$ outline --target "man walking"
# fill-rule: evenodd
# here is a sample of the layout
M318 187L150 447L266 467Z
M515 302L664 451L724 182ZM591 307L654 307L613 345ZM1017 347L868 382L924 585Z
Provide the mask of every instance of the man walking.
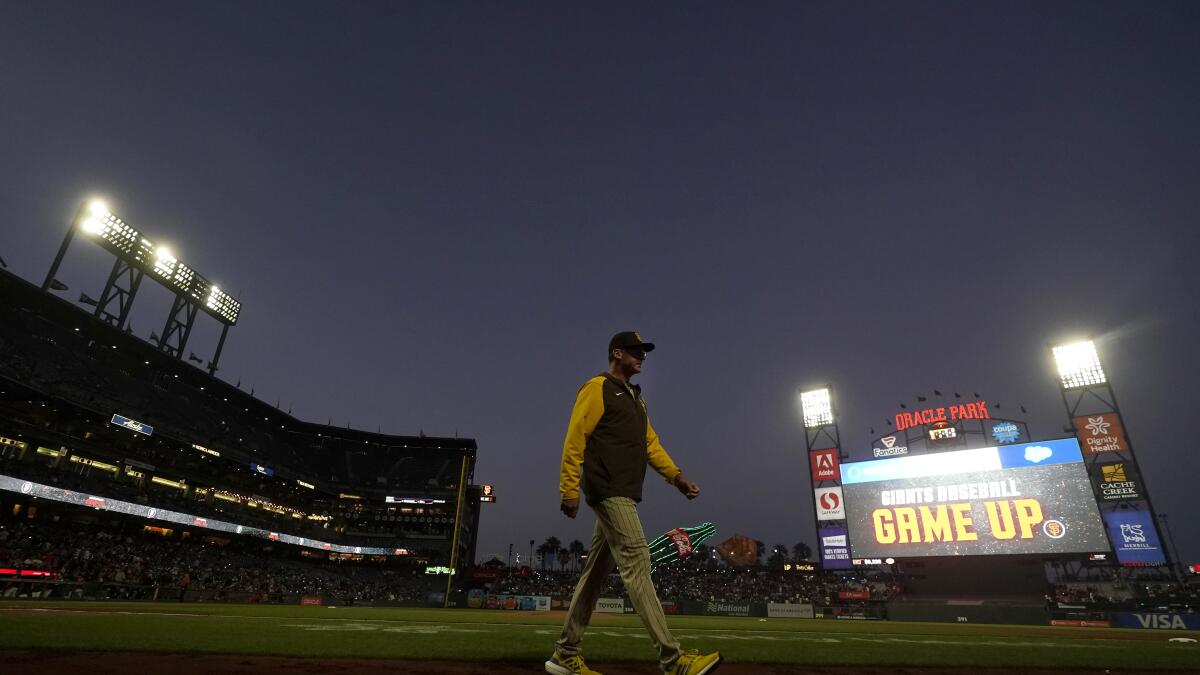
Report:
M649 421L639 385L630 384L630 379L641 371L645 355L656 347L633 331L617 333L609 342L608 371L587 381L578 391L564 443L560 479L561 512L574 519L579 511L580 490L597 517L587 562L573 595L567 618L555 651L544 667L552 675L600 675L586 666L581 655L581 642L607 576L616 565L634 606L658 652L660 665L666 675L703 675L711 672L722 662L719 653L701 655L695 650L683 651L670 632L652 583L648 547L635 504L640 501L647 463L690 500L699 495L699 485L686 478L665 451Z

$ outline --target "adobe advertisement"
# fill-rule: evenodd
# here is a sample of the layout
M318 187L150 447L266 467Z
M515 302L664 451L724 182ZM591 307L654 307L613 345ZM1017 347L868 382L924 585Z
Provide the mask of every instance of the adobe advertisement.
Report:
M839 480L840 476L839 470L838 449L833 447L828 449L816 450L810 453L811 476L814 482Z
M851 546L856 557L870 558L1047 553L1080 553L1109 551L1109 544L1077 440L1063 439L842 464L842 493Z

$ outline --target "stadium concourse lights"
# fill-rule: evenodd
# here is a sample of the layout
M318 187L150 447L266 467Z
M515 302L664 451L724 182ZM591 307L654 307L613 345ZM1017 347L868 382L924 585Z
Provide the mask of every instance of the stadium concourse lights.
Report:
M829 387L822 388L801 392L800 398L805 428L814 428L833 423L831 396Z
M1094 344L1093 340L1085 340L1052 347L1052 349L1062 388L1067 389L1102 384L1107 381Z

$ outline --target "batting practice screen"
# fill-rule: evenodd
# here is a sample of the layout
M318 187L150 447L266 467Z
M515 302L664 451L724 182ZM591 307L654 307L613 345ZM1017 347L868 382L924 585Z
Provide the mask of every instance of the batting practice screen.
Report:
M1051 553L1085 553L1110 551L1110 547L1077 439L1056 440L842 464L842 483L852 556L862 558Z

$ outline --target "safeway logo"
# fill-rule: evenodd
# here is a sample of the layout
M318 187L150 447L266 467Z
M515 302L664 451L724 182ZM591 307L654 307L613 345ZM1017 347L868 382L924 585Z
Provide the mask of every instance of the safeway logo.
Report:
M843 502L843 496L841 487L832 487L830 488L820 488L815 491L816 510L818 520L845 520L845 514Z
M810 455L810 462L813 481L819 481L840 480L840 471L837 447L813 451Z

